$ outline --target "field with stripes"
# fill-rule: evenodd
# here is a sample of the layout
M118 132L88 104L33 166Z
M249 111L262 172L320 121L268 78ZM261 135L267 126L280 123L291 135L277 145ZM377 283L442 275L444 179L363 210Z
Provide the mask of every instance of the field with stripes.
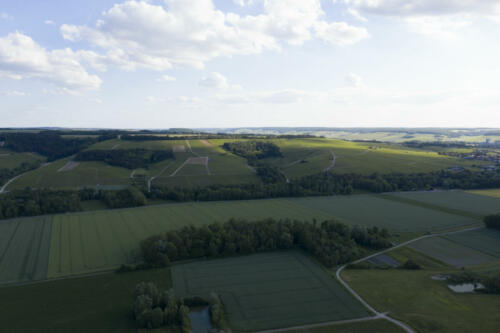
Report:
M446 207L426 207L412 201L402 202L389 199L384 195L355 195L329 197L273 199L241 201L182 203L113 210L104 210L0 221L0 283L16 282L63 277L113 269L124 263L132 263L138 260L140 241L149 236L188 225L201 225L216 222L224 222L231 218L258 219L269 218L282 219L286 218L309 221L314 220L337 219L351 225L373 226L384 227L397 234L432 232L480 224L479 216L474 218L478 202L472 200L472 205L462 205L460 211L449 212ZM485 213L496 207L500 207L500 199L482 196L478 199L486 198ZM429 194L453 201L460 192L437 192Z
M207 296L214 291L221 296L227 310L227 315L234 330L245 332L286 327L315 323L369 317L370 313L324 270L299 251L286 251L231 258L206 261L174 266L172 270L172 281L177 296Z

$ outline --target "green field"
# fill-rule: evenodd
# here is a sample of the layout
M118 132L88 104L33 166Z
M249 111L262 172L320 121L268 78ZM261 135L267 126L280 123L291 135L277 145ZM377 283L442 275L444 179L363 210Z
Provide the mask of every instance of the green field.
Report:
M475 194L488 196L498 198L500 198L500 189L487 189L485 190L481 190L467 191L467 192ZM500 208L499 209L500 211Z
M497 230L484 228L485 229L481 229L459 233L454 234L445 236L445 238L460 244L467 247L481 252L495 257L500 261L500 231Z
M497 261L500 259L471 248L467 247L443 237L434 237L417 241L409 246L430 256L444 262L456 267L461 267L473 265L479 265Z
M9 151L4 149L0 149L0 169L13 169L20 166L24 163L30 163L38 161L43 163L46 159L42 156L34 153L17 153Z
M388 321L383 319L373 320L347 324L326 326L322 327L318 327L306 329L297 329L285 331L283 332L287 333L401 333L405 332L403 329Z
M405 192L391 193L390 195L416 202L448 208L452 210L462 211L480 215L486 215L500 211L500 198L479 195L463 191L421 191L417 192Z
M343 270L342 276L364 299L378 311L383 312L388 312L390 316L405 322L418 332L425 333L439 332L448 333L497 332L500 325L500 317L498 309L500 308L500 296L476 293L460 294L452 292L443 281L432 280L430 276L459 271L447 269L428 269L413 271L396 269L386 270L373 269L367 270Z
M47 217L23 218L0 222L0 284L7 283L22 282L45 279L47 275L47 268L51 235L52 217Z
M136 285L142 281L153 282L162 290L167 290L172 287L170 269L155 270L140 271L124 274L105 274L89 277L59 280L20 286L0 288L0 320L2 327L1 331L8 333L112 333L137 333L133 317L132 308L134 299L133 294Z
M396 232L415 232L419 233L463 226L478 223L475 219L383 199L375 195L355 195L349 196L232 201L168 204L126 209L93 211L13 220L24 227L19 229L16 237L29 240L32 236L31 229L23 224L36 225L36 221L51 221L51 230L49 239L50 251L42 253L49 256L47 274L48 279L112 269L123 263L137 262L139 242L149 236L188 225L201 225L216 222L224 222L231 218L261 219L266 218L286 218L309 221L314 218L320 220L336 218L350 225L359 225L384 227ZM0 237L0 247L6 249L7 253L28 253L31 245L27 243L9 243L7 238ZM10 267L2 274L14 277L18 275L19 270ZM7 220L1 223L2 228L14 222Z
M207 261L174 266L172 270L173 285L177 295L208 295L212 290L221 295L232 328L238 331L252 331L295 326L305 324L350 319L369 316L367 310L359 303L330 275L300 252L296 251L289 251Z

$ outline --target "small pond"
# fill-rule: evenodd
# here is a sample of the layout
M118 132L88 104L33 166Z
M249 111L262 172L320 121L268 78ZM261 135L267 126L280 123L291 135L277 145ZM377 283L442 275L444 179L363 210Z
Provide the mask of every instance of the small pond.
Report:
M206 333L210 331L211 327L210 316L208 307L197 307L193 308L190 308L189 316L191 321L192 327L192 333Z
M476 290L480 289L484 289L484 285L480 283L462 283L464 284L452 285L448 285L449 288L453 291L457 293L470 293L475 291Z

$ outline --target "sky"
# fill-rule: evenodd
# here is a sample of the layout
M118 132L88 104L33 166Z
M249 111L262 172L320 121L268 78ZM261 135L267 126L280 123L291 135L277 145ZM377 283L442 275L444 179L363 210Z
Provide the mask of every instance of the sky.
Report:
M333 127L500 127L500 0L160 0L138 1L84 0L0 0L0 127L148 128L153 129L179 127L197 128L210 127L316 126Z

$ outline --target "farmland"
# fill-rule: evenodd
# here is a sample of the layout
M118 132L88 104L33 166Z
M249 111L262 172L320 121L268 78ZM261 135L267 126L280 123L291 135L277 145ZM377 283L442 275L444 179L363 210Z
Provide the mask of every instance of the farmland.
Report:
M485 215L494 213L500 210L500 198L479 195L462 191L443 191L423 192L407 192L391 193L391 196L394 196L418 203L433 205L459 211L463 211L479 215Z
M500 306L500 299L497 295L479 294L460 294L452 292L443 281L431 280L432 275L455 271L457 270L438 268L413 271L395 269L387 270L372 269L368 270L351 270L343 271L342 276L352 287L378 311L383 312L389 312L391 316L408 324L418 332L426 333L431 332L496 332L500 324L500 318L497 311Z
M500 198L500 189L487 189L485 190L478 190L468 191L468 192L473 194L482 195L498 198Z
M45 279L47 274L47 267L51 234L52 217L38 217L36 218L27 218L4 221L0 224L0 283L21 282Z
M435 237L426 239L420 240L410 245L410 247L426 254L432 257L456 267L461 267L473 265L479 265L497 261L500 259L479 251L475 249L467 247L443 237Z
M178 295L206 295L213 291L220 294L226 307L227 314L232 327L239 331L251 331L294 326L304 324L366 317L370 314L325 271L299 252L291 251L253 255L244 257L214 260L174 266L172 273L174 289Z
M321 138L308 138L304 139L258 139L272 142L280 147L283 157L264 158L258 162L277 167L290 179L320 172L332 166L331 173L357 173L362 174L399 172L407 173L435 171L457 166L474 169L473 165L481 165L482 161L472 161L441 155L434 151L410 148L396 144L356 142ZM117 139L111 139L91 145L87 150L105 149L114 150L140 148L154 150L170 150L174 152L175 160L152 164L146 169L135 170L137 176L142 175L147 180L152 179L152 185L187 187L205 186L215 184L231 184L254 183L260 181L253 170L246 164L246 160L222 149L223 143L236 140L226 139L200 140L175 140L129 141ZM83 162L73 169L64 171L58 171L72 158L65 158L43 168L29 172L11 184L7 189L17 189L27 187L77 188L82 187L108 186L109 188L126 186L133 183L132 170L111 166L98 162ZM207 167L187 163L189 158L208 157Z
M33 153L18 153L12 152L8 150L2 149L0 147L0 169L6 168L7 169L13 169L19 166L24 163L29 163L38 161L42 162L46 160L43 156Z
M310 221L314 218L320 220L336 218L351 225L359 225L384 227L396 232L418 232L434 231L478 223L480 221L470 218L383 199L373 195L357 195L351 196L233 201L169 204L126 209L95 211L3 221L2 227L13 223L28 224L38 221L51 221L51 231L49 239L50 249L47 274L48 279L112 269L123 263L137 262L139 242L146 237L165 231L181 228L186 225L202 225L217 221L223 222L231 218L262 219L270 217L277 218L286 218ZM30 248L28 243L10 243L3 237L0 242L0 247L8 249L15 246L25 252ZM30 229L22 227L18 232L20 239L31 239ZM15 277L19 270L9 268L4 274Z

